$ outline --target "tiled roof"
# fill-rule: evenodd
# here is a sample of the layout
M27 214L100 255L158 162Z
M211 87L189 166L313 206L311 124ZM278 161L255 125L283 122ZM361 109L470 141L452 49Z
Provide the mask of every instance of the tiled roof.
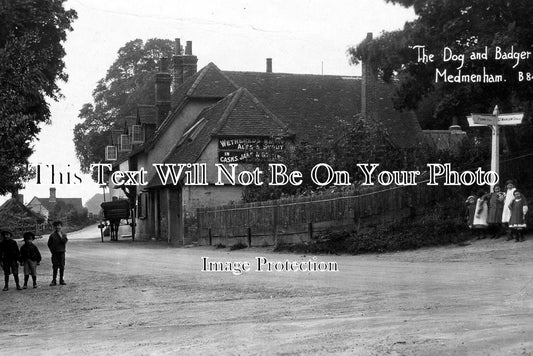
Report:
M311 141L322 139L329 134L336 135L331 130L334 122L340 119L349 120L361 112L361 78L337 76L256 72L230 72L226 71L225 74L238 85L246 88L256 96L260 102L270 109L296 133L297 139ZM393 86L382 83L375 86L376 90L375 95L380 99L378 104L373 107L375 119L382 124L393 144L400 148L411 147L417 143L420 127L414 114L397 112L393 107L391 98L394 92Z
M394 92L394 88L393 84L378 83L374 87L374 101L372 104L372 116L382 127L393 145L399 148L408 148L417 146L424 140L419 122L414 111L399 111L394 108L392 98Z
M188 79L172 93L172 112L148 141L134 150L133 154L151 147L156 143L161 132L165 131L187 100L202 99L222 99L238 88L243 87L253 94L263 106L269 109L279 120L287 124L289 129L296 134L296 140L305 140L310 142L336 136L335 123L339 120L351 120L361 112L361 78L340 76L255 72L221 71L214 63L210 63ZM402 113L395 110L392 104L393 86L384 84L375 85L378 104L373 106L373 118L381 124L390 140L396 147L405 148L412 147L420 141L419 136L421 129L414 113L408 112ZM240 130L238 134L245 134L246 129L242 122L238 128L230 128ZM224 134L229 134L230 127Z
M137 106L138 112L138 114L140 121L141 124L157 124L157 113L155 105L139 105Z
M9 219L10 216L20 214L28 218L39 220L43 218L31 210L18 200L13 197L5 202L0 206L0 223L2 223Z
M291 135L286 125L261 103L245 88L240 88L212 106L203 110L198 119L187 131L174 149L165 159L163 163L177 163L196 162L206 147L214 136L235 135L268 137ZM162 185L158 176L154 176L147 187Z
M187 92L187 96L191 98L222 98L236 90L239 87L234 83L221 71L212 63L210 63L200 71L200 75L198 77L193 83Z
M43 207L44 206L48 211L52 211L57 203L58 202L62 202L66 204L64 205L71 205L74 209L78 210L78 211L83 209L82 203L82 199L80 198L56 198L56 202L50 202L49 197L45 197L47 198L37 198Z

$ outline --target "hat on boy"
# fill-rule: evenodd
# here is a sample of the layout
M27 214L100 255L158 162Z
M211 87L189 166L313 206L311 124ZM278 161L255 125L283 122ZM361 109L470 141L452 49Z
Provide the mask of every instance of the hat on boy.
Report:
M26 240L34 240L35 238L35 234L32 232L25 232L23 235L23 239Z

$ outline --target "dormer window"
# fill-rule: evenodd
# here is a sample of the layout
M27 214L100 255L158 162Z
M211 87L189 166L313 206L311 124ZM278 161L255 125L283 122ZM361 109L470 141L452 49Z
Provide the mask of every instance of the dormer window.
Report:
M131 138L131 144L142 144L144 141L144 131L141 125L132 125L130 130Z
M116 161L118 157L117 147L115 146L109 145L111 146L106 146L105 151L105 160L108 161Z
M131 151L132 147L131 142L129 135L125 134L121 134L120 137L120 143L119 147L120 147L119 151L122 152L124 152Z

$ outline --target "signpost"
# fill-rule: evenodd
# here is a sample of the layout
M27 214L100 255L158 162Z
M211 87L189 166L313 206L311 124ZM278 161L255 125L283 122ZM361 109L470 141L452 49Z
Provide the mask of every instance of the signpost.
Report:
M496 104L492 115L488 114L471 114L467 119L471 127L489 126L492 130L491 169L490 170L499 174L499 126L516 125L521 124L524 114L523 112L519 113L499 114L499 109Z

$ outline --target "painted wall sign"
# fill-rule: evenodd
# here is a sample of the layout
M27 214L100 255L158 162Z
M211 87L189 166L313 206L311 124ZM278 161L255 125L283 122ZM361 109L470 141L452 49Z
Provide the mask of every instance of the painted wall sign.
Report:
M269 158L269 155L276 151L281 151L285 149L286 145L284 140L280 140L267 137L250 137L228 138L220 137L218 143L218 154L220 163L244 163L258 161L256 160Z

